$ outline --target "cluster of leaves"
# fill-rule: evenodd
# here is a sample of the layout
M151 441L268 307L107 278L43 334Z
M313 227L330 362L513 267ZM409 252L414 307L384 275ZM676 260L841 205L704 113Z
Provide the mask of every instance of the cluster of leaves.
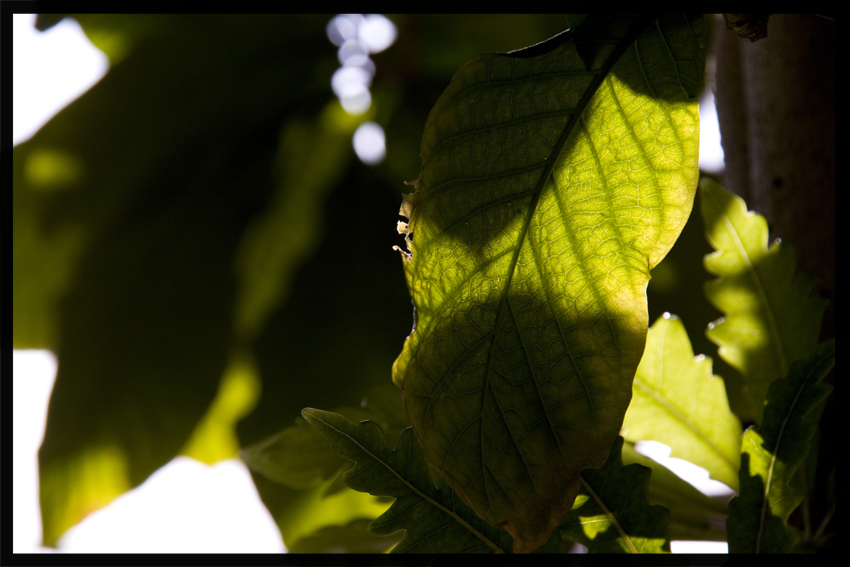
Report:
M834 343L816 344L824 301L810 294L812 279L795 275L794 251L785 243L767 246L766 222L709 179L700 185L702 219L710 245L708 299L724 316L707 334L743 379L746 415L759 426L744 433L709 358L695 357L681 319L665 315L650 326L645 294L650 275L688 224L697 188L698 106L707 31L702 16L570 16L571 31L522 51L477 57L462 67L429 115L422 141L422 170L402 208L407 248L401 256L417 319L390 378L388 370L409 322L409 301L385 239L397 206L397 179L409 176L423 116L457 67L501 28L517 48L552 34L550 17L398 19L415 28L422 45L383 62L389 81L373 87L374 109L357 120L344 114L326 84L338 62L323 35L325 17L77 15L88 36L111 57L111 73L14 152L14 347L54 349L60 362L40 458L43 534L48 546L87 514L140 483L178 453L211 462L241 454L290 551L503 552L563 553L577 541L595 552L664 552L673 538L726 540L734 551L785 551L818 542L832 511L815 534L790 527L789 516L808 497L818 421L830 388L820 382L834 363ZM729 506L708 498L634 449L635 441L655 439L741 493ZM361 120L379 119L399 143L375 175L351 162L350 135ZM42 29L59 20L59 15L38 18ZM345 405L370 390L359 408Z
M832 388L821 381L834 366L834 340L827 341L790 365L787 375L772 381L765 396L762 422L741 436L740 420L730 411L722 380L712 375L710 358L694 356L685 329L677 317L665 314L649 330L646 351L635 377L632 400L619 438L602 468L582 472L582 487L571 511L561 519L553 535L537 552L563 552L575 541L595 552L654 553L668 551L671 538L728 539L731 553L782 553L818 544L834 510L834 500L829 504L831 510L816 534L804 534L787 521L811 489L802 478L803 466L812 453L821 413ZM357 463L342 475L342 482L353 489L398 500L368 527L373 534L384 535L404 528L406 535L393 552L508 552L511 548L505 533L481 521L428 463L409 426L405 431L393 451L373 419L354 424L337 413L305 408L302 415L327 438L335 452ZM708 237L718 250L705 260L707 266L724 256L727 267L735 263L751 277L736 282L721 278L715 282L728 284L727 295L735 299L725 317L732 318L753 309L749 297L759 286L779 301L770 309L778 322L797 317L810 306L791 301L793 287L788 280L763 279L757 274L762 263L741 251L760 251L777 256L786 244L775 243L767 250L764 218L747 212L744 202L708 179L700 186ZM637 455L632 444L648 438L670 445L674 455L705 467L713 479L722 481L740 493L727 506L706 497L661 466ZM784 266L794 272L793 254L785 254ZM726 533L716 533L716 523L726 517ZM398 414L400 399L387 395L382 403L395 402ZM297 457L292 452L276 462L282 463ZM707 201L723 204L714 208ZM807 281L802 275L793 282ZM398 431L398 420L390 428Z
M460 63L480 52L528 45L563 29L563 15L419 15L391 16L405 41L375 58L382 77L371 88L373 107L360 117L344 113L329 85L340 61L325 32L330 15L48 14L37 17L36 26L43 31L69 15L109 58L110 70L99 82L55 116L30 139L15 146L12 154L13 348L50 348L60 361L39 458L43 544L53 546L67 529L140 483L179 454L213 464L290 426L308 404L334 408L360 400L365 392L390 382L390 369L410 324L410 301L392 247L401 180L415 177L421 128L434 101ZM253 481L291 551L329 550L374 551L387 546L352 530L375 515L338 512L375 505L375 499L346 489L328 472L326 487L303 482L282 485L254 472ZM371 169L356 161L350 137L361 122L380 122L392 141L384 163ZM15 8L3 2L4 15Z
M401 210L400 231L409 237L403 260L418 319L393 372L411 422L393 451L373 421L354 423L335 413L305 408L302 415L329 440L334 450L355 463L341 478L353 490L397 499L369 528L374 535L407 532L393 552L561 552L574 541L596 552L664 552L676 528L710 539L710 517L726 517L731 552L785 552L794 548L802 534L786 522L809 488L796 477L808 455L830 387L821 382L834 364L834 342L816 343L825 301L810 294L814 279L796 275L793 249L778 242L767 248L767 222L710 179L703 180L700 193L707 240L716 251L705 259L706 270L720 278L706 285L706 298L725 315L707 331L723 359L741 372L756 427L741 437L741 420L731 412L722 380L713 376L711 359L696 357L679 318L665 313L645 334L647 272L666 254L687 219L695 186L694 93L702 59L700 18L589 17L576 30L522 52L478 57L462 67L431 112L423 139L423 168ZM662 475L653 483L649 466L623 463L623 441L657 440L740 493L727 509ZM632 361L633 342L644 356Z

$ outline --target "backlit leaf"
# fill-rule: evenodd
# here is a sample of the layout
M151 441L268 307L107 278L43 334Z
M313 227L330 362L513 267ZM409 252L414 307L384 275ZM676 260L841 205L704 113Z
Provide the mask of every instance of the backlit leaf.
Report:
M796 263L795 251L788 244L777 241L768 247L768 227L765 218L747 210L745 202L707 177L699 185L707 239L717 251L705 257L705 267L711 273L721 277L706 284L705 292L710 302L726 315L708 327L707 337L719 346L718 354L744 375L743 392L750 405L753 421L760 424L767 390L773 380L786 376L792 362L807 357L816 346L822 317L827 301L810 293L816 279L806 274L795 275Z
M649 330L646 349L635 376L632 400L623 422L623 436L630 441L651 440L666 444L672 449L671 457L680 458L707 469L711 477L737 490L740 459L741 423L730 410L723 381L712 375L712 362L710 358L693 356L691 345L682 323L677 317L668 314L657 320Z
M822 344L807 359L793 363L787 377L773 382L768 391L762 426L745 432L742 445L742 464L740 474L740 495L731 501L727 527L730 553L784 553L790 551L800 536L800 531L786 524L789 516L802 502L804 494L792 481L795 473L803 463L810 450L827 398L832 391L832 387L821 382L835 364L835 342L831 340Z
M529 552L543 544L577 496L582 469L602 466L618 433L631 395L631 382L643 351L648 323L645 291L650 271L671 248L690 213L696 188L699 126L696 95L701 76L705 43L701 16L674 15L661 18L597 15L586 18L577 29L517 53L481 55L462 66L431 112L422 141L422 169L413 194L405 196L399 230L408 235L408 251L403 253L407 280L415 307L415 326L393 368L393 380L403 393L407 412L427 457L451 486L482 518L514 535L514 551Z

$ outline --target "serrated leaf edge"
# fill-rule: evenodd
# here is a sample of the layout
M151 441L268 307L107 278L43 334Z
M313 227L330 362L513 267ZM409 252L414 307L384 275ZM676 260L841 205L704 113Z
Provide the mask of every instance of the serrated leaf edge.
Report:
M707 192L703 190L705 198L711 198L715 201L715 205L721 213L722 221L731 236L736 248L746 267L767 318L767 326L771 335L771 343L780 365L780 372L782 376L787 375L789 366L782 348L782 341L774 314L774 310L766 295L760 279L741 240L737 231L733 225L722 204L712 193L718 188L727 191L718 185ZM752 217L762 217L755 212L748 209L746 202L738 196L731 193L734 204L743 209L747 221ZM765 256L770 255L779 244L774 244L769 247L762 241ZM715 247L715 252L710 255L722 254L722 250ZM726 278L722 276L714 282L722 282ZM711 274L716 274L706 267Z
M345 432L340 430L321 418L322 414L330 414L337 415L347 420L344 416L312 408L307 408L302 411L304 418L311 422L314 420L319 421L334 431L348 439L356 445L395 475L400 481L424 500L437 508L449 516L462 525L497 553L505 553L501 548L459 516L421 491L414 485L404 478L391 466L372 451L365 447L360 443ZM405 429L412 429L411 426Z
M811 368L807 374L806 379L802 381L796 393L794 400L784 418L771 453L770 464L765 484L760 516L758 532L756 538L756 548L755 552L759 553L765 520L766 515L769 507L768 497L772 483L773 471L779 446L783 440L783 436L788 420L793 413L800 396L805 389L809 386L811 377L819 372L824 362L835 356L834 348L825 353Z

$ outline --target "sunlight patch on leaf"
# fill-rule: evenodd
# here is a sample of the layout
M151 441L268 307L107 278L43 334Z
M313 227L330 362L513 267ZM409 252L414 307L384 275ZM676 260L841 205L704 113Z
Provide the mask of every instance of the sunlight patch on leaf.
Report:
M719 346L718 353L727 362L741 372L744 378L743 393L749 403L753 421L761 423L765 397L771 382L786 375L792 362L808 356L816 346L822 317L828 301L810 293L817 280L808 274L796 274L796 256L793 248L787 243L776 241L768 247L768 227L765 218L748 210L745 202L706 177L699 187L707 240L717 250L704 259L706 270L720 277L706 284L705 293L710 302L724 313L724 317L708 327L707 337Z
M730 410L723 381L712 374L711 358L695 357L683 324L678 318L666 314L656 321L648 332L646 349L636 373L633 389L633 397L623 423L623 436L630 441L651 440L663 443L671 448L673 457L684 459L708 470L711 477L737 490L740 459L741 422Z

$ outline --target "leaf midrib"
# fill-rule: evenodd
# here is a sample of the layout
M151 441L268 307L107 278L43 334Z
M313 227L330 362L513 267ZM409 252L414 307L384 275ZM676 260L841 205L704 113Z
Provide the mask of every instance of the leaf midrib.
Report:
M631 553L636 554L639 552L626 532L621 525L614 514L610 511L603 501L586 481L582 476L581 482L583 486L600 507L611 523L619 533L621 537L627 545Z
M506 277L506 281L500 302L500 306L494 326L492 341L496 341L508 303L508 297L520 252L524 243L532 219L535 215L541 196L568 141L589 103L617 62L654 18L643 17L613 50L602 67L596 71L587 71L595 75L559 138L551 155L546 161L546 166L536 187L535 192L517 241L517 245ZM490 379L493 369L495 343L489 349L488 362L485 377L484 393L479 414L479 423L483 425L486 400L488 391L495 397ZM484 425L480 426L481 466L483 472L486 467L484 460ZM549 427L553 427L550 420Z
M424 493L402 476L390 465L354 438L344 431L342 431L326 421L315 413L310 412L311 416L320 421L329 428L348 439L376 461L382 465L411 490L418 495L425 501L436 507L462 525L469 531L481 540L496 553L504 553L504 551L482 533L477 530L455 513L447 508ZM411 439L412 443L416 439ZM405 429L413 429L409 427Z
M723 222L731 237L736 249L746 268L765 313L767 325L779 364L781 377L787 375L788 365L784 351L784 347L775 317L773 308L762 285L760 276L757 272L743 243L739 237L737 230L719 199L714 198L717 208L721 213ZM745 208L744 215L749 216L749 212Z
M755 553L759 553L765 524L765 520L768 508L768 496L773 479L773 471L776 463L778 450L783 440L784 432L788 422L803 392L807 387L812 376L816 375L822 363L834 355L834 351L829 351L817 361L799 387L792 403L783 420L775 443L771 453L770 462L766 479L759 524L756 541Z

